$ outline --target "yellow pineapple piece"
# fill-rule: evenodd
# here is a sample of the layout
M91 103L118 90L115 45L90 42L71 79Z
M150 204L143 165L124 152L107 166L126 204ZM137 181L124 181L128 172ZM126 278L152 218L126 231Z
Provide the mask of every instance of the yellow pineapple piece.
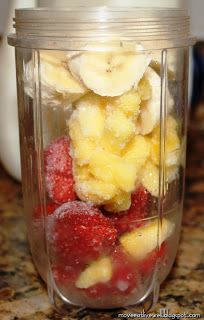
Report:
M175 119L173 117L169 116L167 119L166 127L166 165L169 166L177 165L179 164L180 154L180 149L181 145L180 144L180 140L177 133L177 123ZM159 156L160 148L160 125L153 130L151 141L152 141L151 152L151 158L154 164L159 165L159 160L160 154Z
M117 109L111 108L107 113L105 123L105 128L110 131L110 132L114 137L118 139L123 143L127 143L132 136L133 136L135 129L135 124L132 118L128 117L121 111Z
M77 131L79 135L79 128L81 132L81 136L94 139L100 138L102 136L104 128L104 123L105 119L104 112L99 106L87 106L85 107L80 107L74 111L71 118L69 122L70 124L70 131L72 128L72 139L77 139Z
M74 156L76 159L79 165L83 165L88 164L92 153L95 149L96 147L95 143L89 139L85 138L84 139L73 141L74 151Z
M112 212L119 212L124 211L129 209L131 204L131 193L121 192L118 194L105 205L104 207L107 211Z
M144 77L140 80L137 90L139 95L141 99L141 100L146 101L150 99L151 99L152 93L152 89L150 84L148 80Z
M109 281L111 279L112 275L112 263L110 258L108 257L103 257L98 260L93 262L83 271L81 273L76 281L76 287L82 289L86 289L98 283L105 283Z
M160 227L160 236L158 240L158 236L159 223L158 219L153 220L155 221L150 222L144 226L143 226L125 234L120 237L120 243L127 253L128 253L133 257L138 260L144 259L146 255L155 249L159 246L168 238L174 233L175 226L172 222L165 218L163 218L162 223Z
M81 200L89 202L96 205L101 205L105 203L111 199L116 195L118 191L117 187L113 184L105 182L102 181L91 177L84 180L80 179L80 176L75 176L75 190L78 196Z
M141 135L137 135L132 139L131 143L128 144L124 151L124 153L123 158L127 161L133 163L139 168L144 165L146 161L150 154L150 141L148 138Z
M132 90L128 92L119 97L115 98L112 98L111 105L114 107L112 108L116 108L121 111L127 116L133 117L137 117L139 115L140 105L141 101L140 96L137 91L133 90Z
M98 179L104 181L111 183L115 185L122 190L126 192L130 192L134 190L135 184L137 177L137 168L134 164L130 163L118 156L104 150L97 149L92 155L89 162L90 170L91 174Z
M142 184L153 196L158 197L159 193L159 171L158 167L154 165L151 161L148 161L144 166L141 173L141 182Z
M123 150L126 144L119 139L115 137L109 132L105 130L103 136L100 141L100 145L104 150L112 153L113 154L120 155L122 150Z

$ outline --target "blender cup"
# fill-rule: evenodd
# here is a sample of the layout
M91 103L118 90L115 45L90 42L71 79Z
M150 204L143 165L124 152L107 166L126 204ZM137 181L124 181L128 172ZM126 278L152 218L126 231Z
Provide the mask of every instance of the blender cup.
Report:
M139 305L149 300L151 306L157 301L160 283L167 277L175 258L179 237L183 202L186 146L188 62L189 47L195 42L189 35L189 19L185 10L122 8L78 8L64 9L28 9L16 10L15 22L16 34L9 36L9 43L15 47L16 55L23 191L29 241L35 265L47 285L51 302L58 308L61 301L68 307L73 305L98 309L109 309Z

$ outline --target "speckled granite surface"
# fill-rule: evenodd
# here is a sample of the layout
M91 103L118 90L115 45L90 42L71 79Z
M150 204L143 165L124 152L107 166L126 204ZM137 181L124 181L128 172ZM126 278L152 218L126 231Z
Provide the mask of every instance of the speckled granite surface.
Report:
M24 320L73 319L94 320L98 319L103 320L113 319L112 313L108 313L88 311L84 311L75 316L72 310L67 317L58 316L49 304L44 284L38 276L32 263L26 238L26 231L23 216L23 211L21 190L21 186L10 178L1 168L0 171L0 283L0 320ZM188 151L187 185L185 206L182 232L182 236L176 261L171 273L168 278L162 286L159 301L154 311L158 313L160 308L168 308L170 313L199 313L204 315L204 156L204 131L194 131L190 133Z

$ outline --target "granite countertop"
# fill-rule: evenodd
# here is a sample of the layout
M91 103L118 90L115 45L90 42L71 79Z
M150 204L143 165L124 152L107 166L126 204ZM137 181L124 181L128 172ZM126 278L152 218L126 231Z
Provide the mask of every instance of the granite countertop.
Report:
M86 310L76 315L71 311L67 317L58 316L49 304L44 284L37 274L32 262L26 238L26 230L23 217L23 210L21 189L21 185L13 180L0 168L0 246L1 250L0 261L0 320L34 320L63 319L104 320L113 319L112 313L96 312ZM159 301L154 311L159 312L160 308L167 308L172 313L199 313L204 315L204 160L203 156L204 152L204 131L192 130L189 134L186 196L181 240L175 264L169 276L162 286Z

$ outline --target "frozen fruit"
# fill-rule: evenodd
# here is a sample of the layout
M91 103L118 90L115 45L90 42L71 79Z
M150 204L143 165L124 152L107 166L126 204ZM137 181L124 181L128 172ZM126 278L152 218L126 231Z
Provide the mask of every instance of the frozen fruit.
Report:
M114 252L112 255L113 271L113 275L111 279L111 287L113 292L123 294L129 294L136 288L137 284L137 280L136 269L134 263L120 247L118 247Z
M171 236L174 231L175 225L169 219L163 218L160 226L158 218L153 221L147 223L147 224L127 233L123 234L120 238L120 242L125 251L137 260L141 260L145 258L145 256L154 250L157 246L162 244L165 240ZM160 230L160 234L158 238L159 229Z
M93 298L98 298L109 295L127 295L134 291L138 284L138 280L136 268L134 263L122 249L119 247L114 250L111 256L112 268L112 276L110 280L105 283L99 283L86 289L86 294Z
M48 215L52 215L55 210L56 208L57 210L58 205L54 203L48 203L45 208L45 214ZM33 216L35 219L41 219L39 218L43 217L43 211L44 207L41 205L38 206L34 209Z
M121 47L119 52L118 50L113 52L86 52L73 57L70 60L68 64L72 72L77 78L81 79L88 88L101 96L105 96L110 97L119 96L128 91L132 88L137 86L151 60L150 56L143 52L138 53L132 52L121 52Z
M166 154L165 158L167 167L172 166L179 165L180 157L180 147L181 149L180 140L177 132L178 128L178 126L176 120L171 116L170 115L167 119L166 124L166 139L165 143L166 147ZM159 165L160 159L160 125L156 127L152 133L151 138L151 157L152 161L155 165Z
M132 193L132 197L131 205L129 209L129 210L122 212L115 217L113 218L114 222L114 225L120 235L125 232L134 230L136 228L140 226L144 223L142 220L145 219L148 215L150 211L151 203L151 196L149 192L142 187L139 187L136 191Z
M75 267L68 266L61 264L61 266L60 264L52 266L52 270L54 279L58 285L60 284L61 286L69 284L74 284L80 272L80 269Z
M166 252L166 244L164 241L159 249L158 247L151 252L142 260L137 264L138 271L144 276L146 276L151 272L153 271L157 261L158 261L158 259L164 260L164 259Z
M52 216L50 235L50 246L54 252L54 256L65 265L74 267L75 266L81 266L83 267L87 264L103 255L109 254L114 249L116 241L117 233L110 220L104 216L102 214L99 209L95 208L88 204L78 201L73 201L62 205L56 210Z
M104 257L91 263L79 276L76 282L76 287L81 289L85 289L95 285L95 284L100 283L105 283L109 281L111 279L112 275L112 263L110 258L108 257Z
M72 159L70 155L70 143L68 138L66 137L60 137L49 144L44 153L45 161L45 166L46 172L52 172L64 174L71 174L72 172Z
M94 205L104 205L106 209L111 212L119 212L123 210L127 210L130 206L130 200L131 194L135 189L139 180L140 170L147 160L150 154L150 138L139 136L135 136L135 121L139 114L140 104L143 101L136 89L132 89L120 97L101 97L93 93L89 93L78 101L75 105L75 109L68 123L72 146L72 150L74 166L74 171L75 189L78 196L81 200L90 202ZM140 93L144 97L145 87ZM145 84L141 82L138 87Z
M68 201L75 200L76 198L76 194L74 190L74 183L72 174L68 175L64 175L56 173L50 173L48 172L46 176L46 181L47 191L49 195L50 198L54 201L58 203L64 203Z
M159 168L150 161L148 160L142 169L140 175L141 179L141 183L153 196L158 197L159 195Z
M69 141L67 137L63 137L57 139L50 144L46 149L44 154L45 160L45 176L46 188L49 196L54 202L61 203L76 199L76 194L74 190L74 181L72 171L72 159L70 155L70 150Z
M69 70L65 65L66 56L63 52L55 51L40 51L40 70L41 90L42 102L44 105L55 106L68 106L72 102L76 100L85 94L88 90L81 81L74 78ZM25 66L25 89L27 94L33 98L34 95L33 88L34 75L33 70L34 67L32 59Z
M127 143L134 134L135 130L135 126L134 119L125 115L121 110L114 108L113 107L107 116L105 122L105 126L106 128L113 136L121 141L122 144Z
M105 210L111 213L118 213L122 211L127 210L130 208L131 202L131 193L127 192L119 192L114 198L113 197L109 203L108 200L106 204L104 207Z
M137 127L136 132L141 134L144 135L151 133L153 129L157 126L160 120L161 98L161 79L159 75L150 67L148 67L145 72L144 77L145 78L147 79L150 84L151 88L151 98L145 101L144 102L140 110L140 115L137 120ZM167 107L167 112L168 114L171 110L173 105L173 101L169 91L167 87L167 98L168 102Z

